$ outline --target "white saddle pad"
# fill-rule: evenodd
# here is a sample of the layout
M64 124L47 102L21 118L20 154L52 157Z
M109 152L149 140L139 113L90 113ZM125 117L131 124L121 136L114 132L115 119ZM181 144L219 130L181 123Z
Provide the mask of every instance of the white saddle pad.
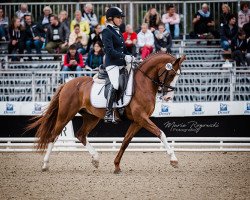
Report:
M104 96L104 83L96 81L94 81L94 82L91 89L90 96L90 100L93 107L100 108L106 108L107 101L105 97ZM128 82L127 88L123 99L123 105L120 99L117 105L115 102L113 107L117 107L118 108L123 107L129 104L130 101L132 96L133 84L133 70L131 70L130 76Z

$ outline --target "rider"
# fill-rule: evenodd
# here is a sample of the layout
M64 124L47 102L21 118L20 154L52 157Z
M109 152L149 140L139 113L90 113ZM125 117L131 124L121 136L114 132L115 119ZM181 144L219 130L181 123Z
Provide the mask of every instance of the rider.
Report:
M122 69L126 64L131 63L134 59L134 57L128 54L122 34L119 29L119 27L122 23L122 18L125 16L120 8L116 7L111 7L106 11L107 26L102 32L102 39L104 47L105 57L105 67L109 77L111 83L111 87L109 89L107 100L107 105L106 114L104 118L104 122L111 122L116 123L113 113L113 104L116 99L116 95L119 85L119 69Z

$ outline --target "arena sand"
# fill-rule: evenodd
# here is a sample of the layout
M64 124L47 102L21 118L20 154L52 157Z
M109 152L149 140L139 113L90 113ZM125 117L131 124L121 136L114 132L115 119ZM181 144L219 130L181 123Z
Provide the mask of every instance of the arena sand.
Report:
M142 152L125 152L121 165L122 173L118 175L113 174L114 167L113 163L116 153L110 152L100 153L100 168L95 170L91 163L90 155L86 152L53 152L50 161L50 170L46 173L41 171L43 155L36 153L0 153L0 199L36 200L37 199L56 200L63 199L67 200L76 199L87 200L94 199L103 200L118 199L145 200L186 199L184 200L195 199L203 200L210 199L250 199L250 153L244 152L230 152L226 153L218 152L177 152L176 154L180 163L179 168L172 168L169 164L169 157L163 152L144 153Z

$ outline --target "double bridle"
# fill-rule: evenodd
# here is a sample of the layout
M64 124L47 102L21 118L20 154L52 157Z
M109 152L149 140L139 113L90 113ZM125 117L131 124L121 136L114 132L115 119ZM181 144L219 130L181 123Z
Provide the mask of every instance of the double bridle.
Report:
M162 87L163 95L165 95L165 88L169 89L166 91L169 92L170 92L176 89L177 88L170 85L167 85L165 84L167 76L166 75L163 82L162 82L154 79L150 77L143 71L138 67L137 69L141 72L143 72L141 73L153 82L153 83L159 87ZM158 74L158 79L162 76L169 71L169 70L167 70L164 66L165 70L159 75ZM170 70L173 70L175 74L175 75L179 75L182 73L179 73L173 68L171 69Z

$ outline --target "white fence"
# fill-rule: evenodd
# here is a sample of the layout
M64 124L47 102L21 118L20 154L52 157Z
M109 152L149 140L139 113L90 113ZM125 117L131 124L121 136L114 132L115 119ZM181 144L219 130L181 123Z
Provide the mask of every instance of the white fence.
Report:
M167 138L175 151L217 151L221 152L238 151L250 152L250 137L229 137L173 137ZM0 152L32 152L36 151L35 146L37 138L0 138ZM126 151L132 151L153 152L166 151L163 145L158 138L144 137L133 138ZM100 152L109 151L118 151L124 138L118 137L113 138L95 137L92 138L88 138L89 141L97 151L102 151ZM61 139L56 142L53 151L81 152L86 150L84 147L75 137L71 139Z
M221 68L214 69L192 69L184 68L180 77L176 85L177 89L175 93L175 102L198 102L221 101L249 101L250 99L249 87L250 77L250 70L245 70L225 69ZM59 84L65 81L63 74L71 74L75 75L79 72L40 71L36 70L30 71L14 71L1 71L0 76L0 101L46 101L50 101ZM84 71L80 73L84 76L91 76L97 72L90 72Z

